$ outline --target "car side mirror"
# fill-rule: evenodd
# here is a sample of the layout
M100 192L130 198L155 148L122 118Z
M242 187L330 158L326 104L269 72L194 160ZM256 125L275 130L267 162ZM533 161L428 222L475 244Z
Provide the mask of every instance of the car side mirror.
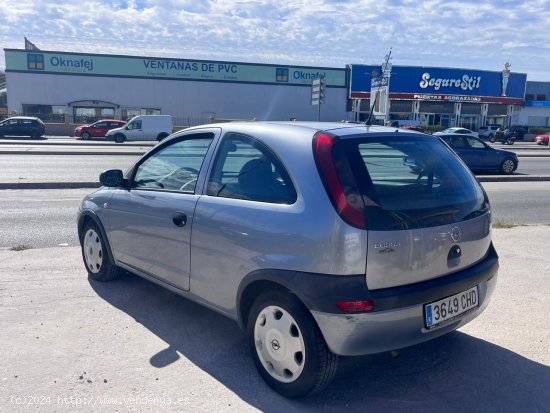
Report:
M126 187L126 181L123 176L123 171L116 169L112 169L114 170L109 170L105 171L100 174L99 180L102 186L111 187Z

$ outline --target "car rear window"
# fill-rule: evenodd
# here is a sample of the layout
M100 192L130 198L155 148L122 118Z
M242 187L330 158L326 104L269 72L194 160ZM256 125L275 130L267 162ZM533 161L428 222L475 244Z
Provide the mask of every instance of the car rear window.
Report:
M413 134L403 134L390 136L345 138L339 141L344 151L335 150L333 156L342 181L350 180L345 176L351 168L355 182L363 198L368 229L373 230L399 230L443 225L473 218L487 212L489 207L486 196L475 178L452 151L436 137ZM336 158L343 155L345 160Z

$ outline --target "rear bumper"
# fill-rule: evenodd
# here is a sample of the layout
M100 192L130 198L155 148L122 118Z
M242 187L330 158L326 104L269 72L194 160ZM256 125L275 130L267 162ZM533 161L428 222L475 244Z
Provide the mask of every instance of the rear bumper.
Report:
M352 314L332 313L310 309L329 347L333 353L341 355L362 355L382 352L406 347L430 340L450 332L466 324L484 311L488 304L496 284L498 273L498 258L494 249L490 248L488 256L480 263L462 272L438 279L435 283L420 283L405 288L387 289L383 294L382 302L386 302L386 309L370 313ZM466 290L477 285L479 294L479 306L474 310L431 330L426 329L424 317L424 305ZM376 298L377 292L372 292L376 308L377 302ZM400 307L399 302L408 304ZM391 302L398 306L387 305Z

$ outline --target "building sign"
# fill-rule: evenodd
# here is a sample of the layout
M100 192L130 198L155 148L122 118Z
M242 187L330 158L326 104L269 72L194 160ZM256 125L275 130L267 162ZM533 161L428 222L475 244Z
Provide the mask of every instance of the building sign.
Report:
M455 102L471 102L478 103L482 102L482 98L477 96L472 96L450 95L441 95L419 94L414 94L413 97L414 100L429 101Z
M510 65L506 64L505 70L497 71L486 71L463 69L393 66L390 85L390 98L395 99L424 100L454 102L488 102L514 104L519 104L523 102L527 78L526 74L509 72ZM351 65L350 70L350 98L368 98L370 94L371 79L373 71L381 71L380 66Z
M524 104L524 106L537 107L550 107L550 101L525 101Z
M30 72L56 74L145 78L248 83L302 85L309 87L313 79L324 76L328 87L346 87L345 69L255 64L197 60L118 56L106 55L35 51L30 52L25 50L5 49L6 61L6 72Z

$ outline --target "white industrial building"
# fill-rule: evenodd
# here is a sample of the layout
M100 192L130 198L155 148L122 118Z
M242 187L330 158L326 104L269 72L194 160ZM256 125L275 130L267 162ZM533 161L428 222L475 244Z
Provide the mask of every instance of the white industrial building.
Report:
M345 69L207 61L128 56L88 54L33 50L5 49L6 61L6 79L8 87L8 111L39 116L45 120L54 120L63 116L71 122L77 123L99 118L115 118L128 119L137 114L168 114L173 116L176 124L202 123L212 117L218 119L297 120L317 120L319 107L311 105L311 86L313 79L324 75L327 84L325 102L321 108L321 120L337 121L346 119L346 105L347 97Z

